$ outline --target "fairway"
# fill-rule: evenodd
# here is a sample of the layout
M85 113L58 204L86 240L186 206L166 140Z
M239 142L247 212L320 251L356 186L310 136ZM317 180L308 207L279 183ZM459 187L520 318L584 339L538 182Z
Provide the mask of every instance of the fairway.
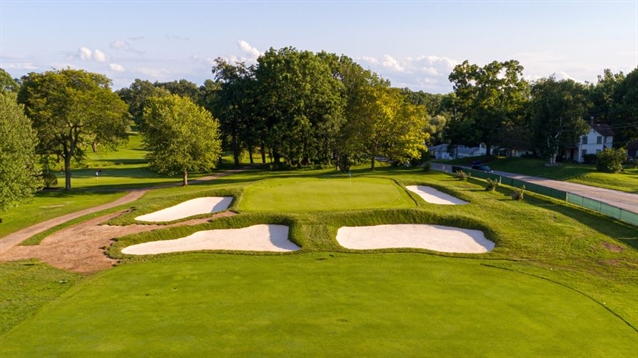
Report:
M394 182L387 179L365 178L328 178L324 179L308 178L288 178L286 179L274 179L261 181L247 187L239 206L239 210L252 211L273 211L282 212L305 211L353 210L391 208L408 208L417 206L404 190Z
M25 357L48 356L83 357L105 354L111 356L203 356L207 355L240 356L306 356L310 355L339 356L355 354L361 356L542 356L631 356L638 348L635 331L599 304L568 288L530 276L485 266L473 260L443 258L420 254L371 254L367 255L314 253L303 255L269 256L250 256L195 254L167 257L154 261L117 267L84 282L0 339L0 355Z

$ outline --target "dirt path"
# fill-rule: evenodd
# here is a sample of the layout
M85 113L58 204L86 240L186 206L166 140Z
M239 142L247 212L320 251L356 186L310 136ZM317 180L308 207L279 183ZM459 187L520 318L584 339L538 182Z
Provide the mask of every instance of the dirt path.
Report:
M182 185L180 182L157 187L133 189L125 196L113 202L79 211L42 222L8 235L0 239L0 262L32 258L37 258L54 266L73 271L87 273L111 267L115 262L104 255L104 248L109 246L113 238L130 234L179 225L192 225L204 222L217 217L232 215L232 212L223 212L208 218L189 221L171 225L138 225L118 226L98 225L122 213L121 212L100 217L67 228L53 234L45 239L40 245L26 246L17 246L22 242L39 233L79 217L115 207L136 201L150 190ZM227 171L204 177L188 182L191 184L200 183L250 169L251 166Z

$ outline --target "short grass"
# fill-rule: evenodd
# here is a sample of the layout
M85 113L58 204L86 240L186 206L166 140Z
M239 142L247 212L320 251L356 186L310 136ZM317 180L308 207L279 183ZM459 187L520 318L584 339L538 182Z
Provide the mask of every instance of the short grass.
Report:
M594 165L571 163L560 163L555 166L545 166L545 161L538 159L526 158L482 157L475 158L466 158L450 162L465 165L471 165L473 160L477 160L484 164L488 164L492 169L502 171L577 183L587 185L633 193L638 193L638 168L626 168L624 172L618 173L606 173L598 172Z
M486 266L475 260L441 258L416 254L372 254L366 255L317 253L304 255L268 256L241 256L193 254L168 257L149 262L119 267L85 281L60 299L43 309L37 316L0 338L0 354L14 357L54 356L79 357L100 355L149 356L309 356L459 356L633 356L638 349L637 332L596 302L570 289L533 276Z
M259 182L247 187L239 207L243 211L272 211L279 212L302 211L331 211L356 210L377 208L403 208L412 207L416 205L408 194L404 190L391 180L383 179L357 177L353 179L349 178L326 177L320 179L312 178L272 179Z

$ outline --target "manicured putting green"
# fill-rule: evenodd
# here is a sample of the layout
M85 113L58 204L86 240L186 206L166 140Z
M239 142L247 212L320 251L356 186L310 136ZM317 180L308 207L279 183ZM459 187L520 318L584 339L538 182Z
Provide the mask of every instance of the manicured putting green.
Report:
M403 189L391 180L372 178L328 178L324 179L308 178L268 179L254 184L247 188L239 205L239 210L254 211L297 211L352 210L390 208L407 208L416 206L414 202Z
M485 266L473 260L455 259L416 254L340 254L314 253L305 255L253 256L194 254L165 257L157 260L118 267L83 282L0 339L0 356L21 357L62 356L66 357L109 356L349 356L525 356L586 356L633 357L638 349L635 330L600 305L573 290L535 277Z

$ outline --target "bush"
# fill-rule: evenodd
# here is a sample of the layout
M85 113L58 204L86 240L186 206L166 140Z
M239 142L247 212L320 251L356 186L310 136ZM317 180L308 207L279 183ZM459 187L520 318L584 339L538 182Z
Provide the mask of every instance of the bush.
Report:
M597 154L586 154L583 158L584 163L587 164L595 164L597 161Z
M486 191L495 191L498 186L500 185L500 181L497 180L493 180L489 178L487 178L487 184Z
M460 170L456 172L455 177L460 180L465 181L466 181L471 177L471 173L466 173L461 170Z
M46 173L42 173L41 176L43 183L44 187L46 188L50 188L57 185L58 181L56 175L52 173L48 172Z
M516 200L522 200L524 199L524 195L525 187L524 185L520 188L514 188L514 192L511 194L513 199Z
M623 148L614 149L608 148L596 154L596 167L599 172L615 173L624 171L622 163L626 158L626 150Z
M431 162L429 161L427 161L422 164L422 167L425 172L426 171L430 171L431 169Z

